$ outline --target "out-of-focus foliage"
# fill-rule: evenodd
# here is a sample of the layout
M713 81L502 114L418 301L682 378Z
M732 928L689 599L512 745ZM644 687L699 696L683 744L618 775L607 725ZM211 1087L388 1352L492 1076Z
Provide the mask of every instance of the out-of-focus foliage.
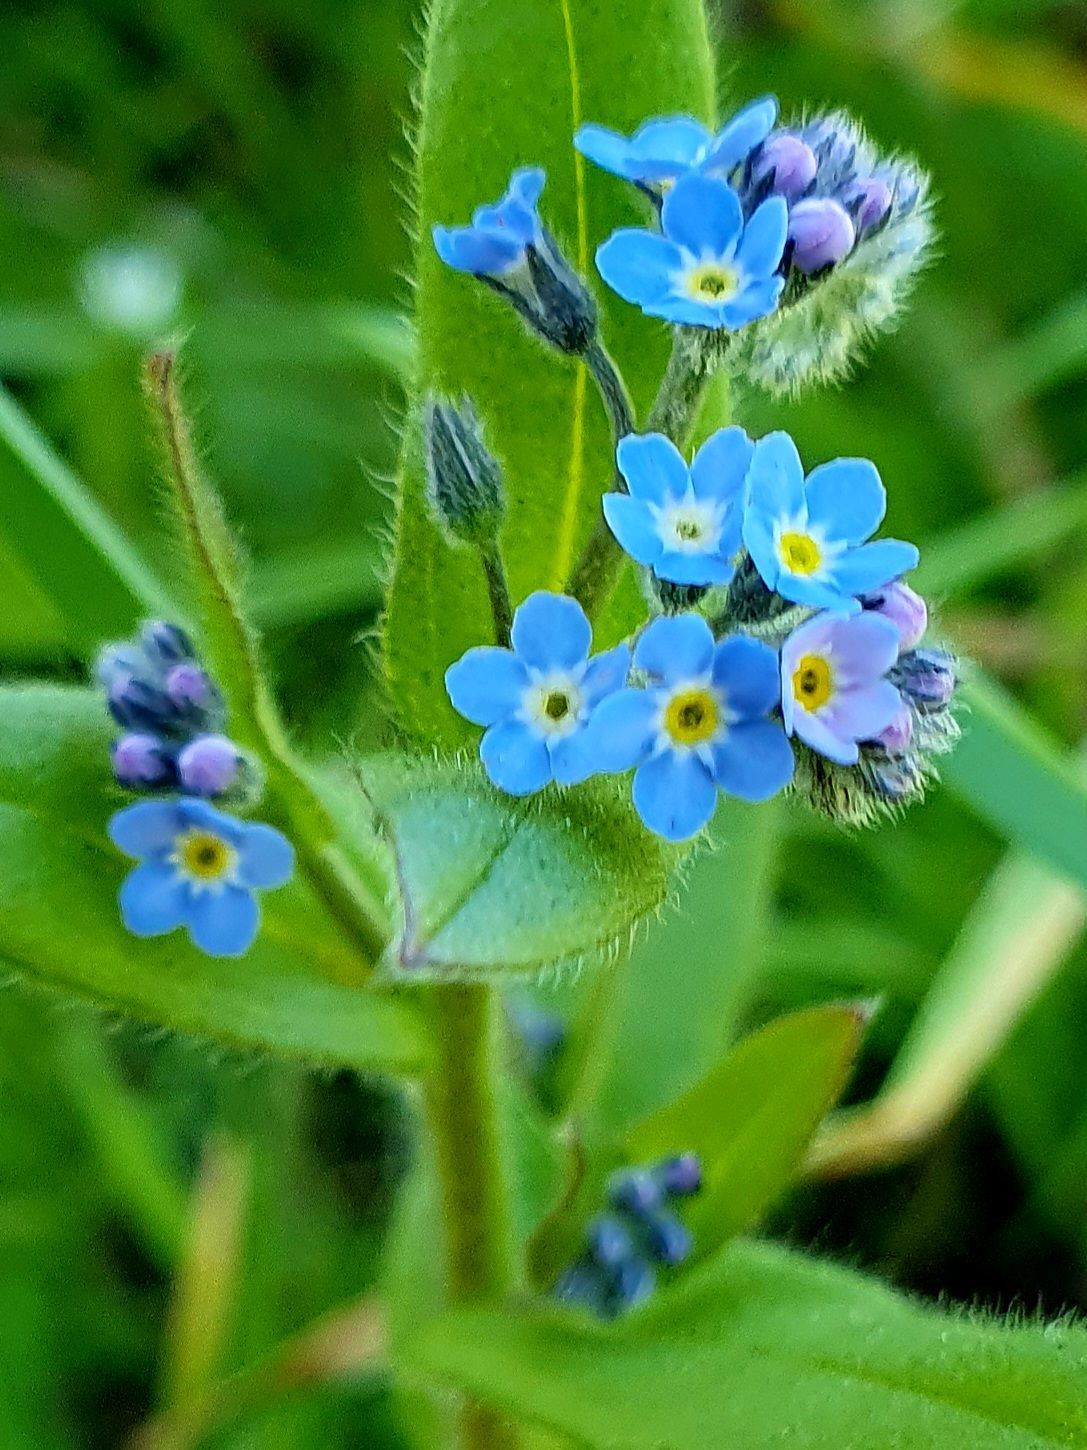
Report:
M401 393L412 341L398 314L409 253L395 162L404 159L416 7L380 0L59 3L27 0L0 17L0 375L11 398L0 409L0 670L78 680L103 612L137 615L142 555L176 589L136 378L140 350L152 337L180 334L214 471L251 557L249 590L291 720L315 754L377 741L384 729L370 651ZM904 1168L797 1190L775 1226L799 1243L840 1249L911 1288L1007 1307L1087 1308L1087 1108L1082 1087L1087 1010L1082 898L1046 869L1076 870L1087 841L1047 841L1034 787L1008 778L1008 810L976 814L977 789L951 766L948 784L893 830L848 837L785 806L751 850L749 813L733 807L718 818L719 851L695 862L687 905L639 944L600 1100L601 1131L620 1132L702 1076L734 1034L780 1010L853 995L881 999L853 1097L870 1098L905 1040L909 1053L892 1080L970 1094L932 1146ZM890 486L892 533L921 540L942 632L1018 698L1069 756L1087 727L1087 191L1087 18L1074 3L757 0L716 5L713 20L724 84L737 99L774 89L787 109L825 101L854 110L881 145L915 153L933 173L942 250L899 334L878 344L850 388L788 406L738 399L749 428L789 427L806 458L871 455ZM376 1086L122 1029L12 986L0 1000L0 1439L14 1447L111 1446L178 1388L258 1362L284 1337L373 1282L392 1190L408 1153L402 1106ZM207 1441L222 1446L402 1445L381 1383L356 1377L290 1401L258 1394ZM189 1365L177 1307L192 1204L209 1166L237 1229L217 1333ZM66 526L63 480L31 519L25 455L46 437L137 551L125 577L99 589ZM579 980L540 991L572 1014L592 984ZM41 558L70 562L63 596L42 586ZM1045 859L1026 868L1004 837Z

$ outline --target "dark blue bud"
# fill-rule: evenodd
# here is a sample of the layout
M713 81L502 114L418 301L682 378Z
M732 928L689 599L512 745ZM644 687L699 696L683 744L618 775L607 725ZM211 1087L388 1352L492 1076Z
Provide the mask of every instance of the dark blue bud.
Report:
M794 133L783 131L770 136L757 153L752 164L752 177L756 184L767 182L771 191L791 202L801 197L815 178L817 167L816 157L810 146Z
M596 336L598 324L596 304L585 284L566 260L554 239L544 230L538 241L526 247L526 260L535 296L526 309L518 309L534 329L560 351L578 355L585 352Z
M654 1169L654 1175L663 1192L669 1196L687 1196L697 1193L702 1188L703 1178L701 1162L696 1153L688 1152L664 1160Z
M646 1245L653 1258L663 1265L671 1267L679 1264L689 1257L693 1249L693 1238L688 1228L674 1215L666 1211L660 1211L649 1219L645 1226Z
M115 778L119 784L129 789L162 786L172 782L174 778L173 760L167 745L157 735L146 733L127 733L111 745L111 754Z
M614 1315L630 1309L643 1302L652 1295L656 1284L656 1276L652 1267L645 1261L639 1258L630 1258L625 1261L616 1272L608 1298L608 1305Z
M202 735L194 739L179 752L177 759L177 773L182 789L190 794L213 797L224 793L237 783L242 768L242 756L235 744L223 735Z
M150 659L163 667L194 658L195 653L191 640L179 627L164 621L150 621L141 629L140 642Z
M883 179L876 177L864 177L857 180L845 188L842 197L843 204L853 217L858 235L862 234L879 225L889 213L893 198L891 188Z
M949 705L957 685L957 671L955 658L946 651L935 648L913 650L900 656L890 678L921 712L942 710Z
M175 713L169 700L161 689L119 668L109 681L107 688L107 704L112 717L126 729L153 733L170 728Z
M629 1213L636 1218L642 1218L658 1209L662 1202L662 1189L653 1173L643 1169L626 1169L618 1172L609 1179L607 1190L608 1202L615 1208Z
M590 1222L586 1231L587 1248L592 1260L603 1268L614 1269L623 1263L635 1250L630 1232L618 1218L610 1215L599 1215Z
M789 218L788 237L792 245L791 262L798 270L806 274L817 273L839 262L849 254L855 244L856 236L852 220L841 204L832 199L815 197L800 201L792 207Z

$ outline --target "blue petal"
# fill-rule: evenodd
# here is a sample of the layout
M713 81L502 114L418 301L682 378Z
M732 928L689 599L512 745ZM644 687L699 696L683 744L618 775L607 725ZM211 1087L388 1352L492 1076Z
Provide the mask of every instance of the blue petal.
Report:
M688 468L682 456L672 441L659 432L644 435L628 434L619 443L616 450L617 464L632 496L660 505L685 494L689 480Z
M713 669L713 681L724 693L727 710L734 715L743 718L763 716L778 706L780 699L779 663L776 651L766 644L741 634L726 637L716 646Z
M718 554L702 553L697 554L674 551L664 551L653 567L658 578L676 584L696 586L707 586L728 584L734 573L734 569L727 559Z
M784 287L784 278L778 275L745 285L733 298L719 305L723 325L731 329L736 329L773 312L777 305Z
M507 193L507 199L522 206L525 210L534 213L546 180L546 171L541 167L523 167L514 171L511 176Z
M795 766L793 751L781 725L771 720L749 720L731 727L724 741L713 748L715 779L720 788L747 801L757 802L768 799L782 789L791 781Z
M470 649L445 672L445 684L451 703L457 712L475 724L488 726L513 713L519 706L522 694L528 684L528 676L524 666L511 650L492 646L481 646Z
M585 124L575 134L572 142L578 151L597 166L616 175L627 176L626 165L631 147L628 139L612 129L596 124Z
M714 642L712 632L705 619L695 614L657 617L647 626L635 644L634 665L665 684L698 677L709 673L713 662Z
M608 286L627 301L640 305L655 302L670 290L672 275L682 268L682 256L674 244L658 234L626 227L615 232L596 251L596 263L599 273Z
M890 539L882 539L853 549L836 561L828 572L833 583L846 595L859 595L876 589L916 567L919 561L919 551L911 543Z
M842 458L817 466L808 477L805 488L809 523L822 525L827 538L859 544L873 533L883 518L886 505L886 494L877 469L870 461L857 458Z
M631 656L629 646L623 643L608 651L604 652L591 659L582 681L582 689L590 707L594 706L608 695L625 685L629 674Z
M138 859L170 853L174 840L182 827L175 802L159 801L143 801L116 812L108 823L108 833L111 840L125 854Z
M491 229L478 229L473 227L455 228L435 226L432 232L435 248L442 261L454 269L477 275L501 274L507 271L519 261L523 253L523 244L515 235Z
M768 434L757 441L748 475L751 509L773 521L803 516L804 502L804 470L799 454L791 437L782 430Z
M546 744L539 734L520 721L506 721L492 726L484 735L480 747L480 756L489 777L496 786L510 794L519 796L532 793L542 788L552 777L552 767Z
M712 816L716 801L716 787L706 767L695 754L666 751L639 767L633 781L632 798L638 814L649 829L671 841L685 840L697 833Z
M284 835L274 828L263 823L247 823L239 850L237 872L238 881L244 886L268 889L282 886L293 874L295 855L293 847Z
M873 739L890 724L902 707L902 699L897 689L888 680L882 679L862 686L838 692L831 703L820 712L820 718L838 738L858 741Z
M775 98L769 96L758 99L742 109L725 124L715 137L709 153L701 165L704 170L730 171L746 159L750 152L766 138L773 126L777 115L777 103Z
M776 589L780 572L780 563L774 541L774 534L771 517L763 512L756 512L752 502L745 512L743 524L743 538L745 546L764 584L771 590Z
M548 747L553 777L558 784L566 786L579 784L601 769L590 731L584 726L568 735L550 742Z
M686 173L665 196L662 211L662 228L667 238L700 257L709 254L717 258L731 259L733 248L743 229L742 209L738 196L728 184L717 178L697 173Z
M206 890L192 895L188 922L189 934L194 944L208 955L218 957L233 957L242 955L251 945L258 930L260 914L258 905L251 892L241 887L227 884L217 890Z
M887 673L898 657L899 647L897 631L890 620L871 611L864 611L851 619L834 621L824 638L834 659L836 681L839 688L848 689L873 682Z
M793 717L793 730L796 735L818 753L835 762L844 765L856 764L859 759L859 750L856 741L840 738L819 715L797 707Z
M645 122L632 137L627 159L627 174L632 180L657 181L673 178L695 164L710 141L709 132L701 123L689 117L679 116Z
M669 292L656 299L641 302L641 309L649 316L661 318L674 324L718 329L724 326L719 305L701 302L691 298L679 296Z
M647 502L624 494L612 493L604 495L602 502L604 515L616 539L627 554L643 565L653 566L659 558L662 550L661 540Z
M240 845L247 827L245 822L218 810L205 800L189 797L175 802L180 824L212 832L234 846Z
M645 759L653 745L658 704L653 692L634 688L624 688L606 697L596 708L585 731L585 746L596 771L613 773L625 771Z
M788 231L788 205L783 197L775 196L767 199L758 207L747 223L736 254L737 263L745 276L752 279L769 276L776 270L782 259Z
M119 891L119 904L124 925L132 934L143 937L160 935L173 930L183 923L187 913L188 887L173 865L163 861L149 861L134 868L125 879Z
M586 660L591 642L591 627L582 607L571 597L538 590L528 597L515 611L511 634L513 649L524 664L539 670L570 669Z
M785 599L812 609L833 611L837 613L852 614L858 612L860 607L857 599L837 587L836 581L828 575L827 583L820 583L808 576L793 574L782 568L778 574L776 585L777 592Z
M696 453L690 468L690 476L694 494L698 499L738 499L742 492L754 451L754 445L742 427L730 426L714 433Z

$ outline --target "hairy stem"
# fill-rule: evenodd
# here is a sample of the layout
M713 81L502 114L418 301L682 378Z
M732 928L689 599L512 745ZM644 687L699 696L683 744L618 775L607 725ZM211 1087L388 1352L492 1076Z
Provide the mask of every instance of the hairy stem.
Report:
M613 439L616 443L636 428L633 405L624 381L617 367L600 340L596 337L587 351L584 359L596 383L608 413L612 428Z
M492 539L478 547L487 587L496 641L499 646L509 647L512 624L512 608L508 582L496 539Z
M514 1285L515 1271L505 1162L496 1086L499 1053L500 1003L496 993L483 986L455 984L436 988L432 996L438 1059L424 1083L424 1097L440 1190L448 1293L453 1302L502 1299ZM514 1427L491 1408L468 1397L459 1411L459 1450L516 1450L519 1438Z

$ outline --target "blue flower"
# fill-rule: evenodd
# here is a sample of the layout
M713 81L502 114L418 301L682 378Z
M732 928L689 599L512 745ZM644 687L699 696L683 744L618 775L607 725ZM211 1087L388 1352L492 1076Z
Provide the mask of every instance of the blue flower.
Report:
M239 956L250 947L258 929L259 909L253 890L278 887L288 880L293 871L294 852L286 838L270 826L238 820L197 799L140 802L116 813L109 823L109 837L123 852L141 863L128 874L118 896L126 929L138 936L157 936L185 926L194 945L211 956Z
M727 182L691 171L680 178L664 199L661 218L663 234L634 228L617 230L596 252L597 267L605 282L624 299L638 305L647 314L680 324L718 329L736 329L775 310L785 281L777 272L786 242L789 209L783 197L772 197L761 203L745 226L740 200Z
M764 583L787 600L809 607L854 613L861 608L856 596L875 590L917 565L919 554L914 545L891 539L865 543L884 517L886 495L876 467L868 460L844 458L816 467L806 479L796 446L785 432L775 432L756 442L749 474L749 497L743 525L743 541Z
M524 264L526 247L540 240L542 227L535 209L545 181L545 172L539 168L521 168L512 174L506 194L498 203L477 208L470 225L456 227L434 226L432 232L435 247L442 261L455 269L479 276L504 277Z
M685 116L655 119L645 122L629 139L606 127L592 123L580 127L574 138L575 147L599 167L656 192L693 169L727 176L768 136L777 115L777 103L773 97L763 97L740 111L714 135L696 119Z
M740 548L742 515L741 496L754 446L742 428L735 426L717 432L698 450L689 469L675 445L662 434L628 435L617 446L617 461L630 493L606 493L602 504L607 522L625 551L663 580L686 585L726 584L734 573L731 561Z
M871 611L848 617L823 612L797 628L784 643L781 658L782 708L786 729L822 755L844 766L859 761L859 741L875 740L894 720L903 703L898 690L885 676L898 659L899 633L892 621Z
M601 700L626 682L630 660L629 648L623 644L590 660L591 627L579 603L567 597L539 590L523 602L515 613L511 635L512 648L472 647L445 674L446 688L455 710L474 723L488 727L480 745L480 756L492 783L511 794L523 795L538 791L552 779L565 786L583 781L594 769L586 750L586 723Z
M646 826L669 841L693 836L712 816L718 788L752 802L767 799L791 781L795 762L780 722L768 718L780 700L777 654L768 646L743 635L733 635L716 644L708 624L701 616L689 614L655 619L642 634L634 651L634 664L650 678L646 689L625 688L605 699L595 710L590 729L590 753L596 770L621 771L636 766L632 801Z

